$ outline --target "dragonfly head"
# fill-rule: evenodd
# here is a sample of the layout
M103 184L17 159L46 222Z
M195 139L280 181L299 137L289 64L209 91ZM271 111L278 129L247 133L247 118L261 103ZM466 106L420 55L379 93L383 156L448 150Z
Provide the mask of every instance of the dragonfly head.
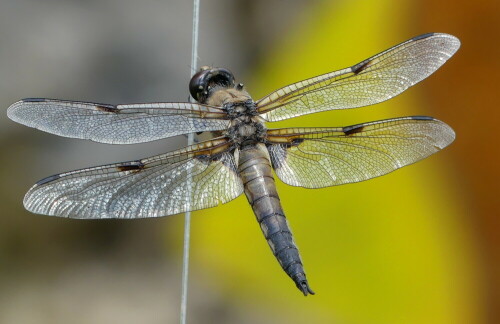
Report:
M212 90L217 87L222 87L231 88L235 86L233 74L229 70L222 68L216 68L205 66L200 69L200 71L193 75L189 84L189 88L191 96L199 102L202 103L206 102L207 98L209 97Z

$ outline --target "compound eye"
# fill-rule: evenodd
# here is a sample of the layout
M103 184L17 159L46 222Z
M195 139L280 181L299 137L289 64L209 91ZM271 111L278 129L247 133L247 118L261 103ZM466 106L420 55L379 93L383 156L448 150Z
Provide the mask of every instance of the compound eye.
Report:
M235 86L234 77L232 73L228 70L223 68L217 68L212 70L213 73L211 77L210 82L214 84L215 85L221 86L229 88Z
M234 77L230 71L226 69L220 68L208 68L204 67L192 77L189 86L190 93L198 102L203 103L206 101L212 89L218 86L221 87L234 87Z
M189 90L192 97L199 102L203 102L205 101L207 96L208 96L208 85L206 80L207 78L206 74L209 73L209 70L202 70L193 75L193 76L190 81L189 86Z

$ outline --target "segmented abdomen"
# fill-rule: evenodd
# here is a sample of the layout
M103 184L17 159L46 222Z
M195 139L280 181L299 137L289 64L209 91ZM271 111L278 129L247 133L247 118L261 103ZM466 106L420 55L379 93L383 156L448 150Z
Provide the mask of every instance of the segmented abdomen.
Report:
M293 240L292 235L282 208L275 184L270 161L267 149L264 144L259 144L247 146L240 150L239 155L238 171L243 182L247 198L252 207L258 221L266 239L273 253L279 262L284 271L293 279L299 289L306 295L309 293L314 294L308 285L306 277L298 250Z

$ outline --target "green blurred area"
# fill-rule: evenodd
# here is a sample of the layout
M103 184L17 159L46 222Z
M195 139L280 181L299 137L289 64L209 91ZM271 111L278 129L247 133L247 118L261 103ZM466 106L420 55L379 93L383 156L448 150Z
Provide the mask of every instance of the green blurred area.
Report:
M304 299L280 269L269 250L245 198L241 197L236 201L219 208L195 213L193 230L195 267L214 267L213 274L220 276L235 299L242 298L242 288L246 303L270 313L282 313L283 323L344 323L480 323L476 261L470 246L470 234L459 221L465 218L465 202L458 201L449 188L451 175L445 165L453 161L446 150L425 161L388 175L368 182L318 190L295 188L279 183L278 187L285 210L304 260L310 283L318 295ZM246 85L256 99L267 92L297 80L352 65L414 35L409 32L408 23L411 19L412 9L409 2L386 0L376 1L324 2L303 12L297 19L297 24L275 47L258 67ZM267 127L327 126L334 127L387 118L418 114L443 115L439 110L431 112L423 108L422 89L417 87L395 99L369 108L316 114L272 124ZM453 69L453 59L437 75Z

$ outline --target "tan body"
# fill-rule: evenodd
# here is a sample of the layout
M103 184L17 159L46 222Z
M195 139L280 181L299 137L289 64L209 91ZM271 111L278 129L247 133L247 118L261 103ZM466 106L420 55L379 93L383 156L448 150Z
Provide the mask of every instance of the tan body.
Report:
M305 295L314 293L309 287L298 250L295 244L278 195L269 154L265 144L265 126L259 117L252 115L251 108L243 103L251 101L250 95L242 90L224 88L213 93L206 102L211 105L222 106L234 104L234 110L242 115L231 120L231 126L226 136L232 138L236 145L235 154L238 165L238 172L244 186L244 192L252 208L263 233L274 255L283 269Z

